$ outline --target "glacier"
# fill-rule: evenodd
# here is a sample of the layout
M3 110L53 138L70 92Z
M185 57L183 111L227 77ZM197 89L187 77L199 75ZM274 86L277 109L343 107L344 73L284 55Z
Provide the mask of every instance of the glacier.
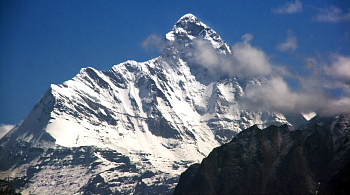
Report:
M0 179L10 179L15 187L23 194L167 194L173 191L181 173L191 164L200 162L214 148L229 141L239 132L254 125L264 128L270 125L291 124L282 113L248 111L237 101L244 94L245 88L251 85L263 85L266 79L261 76L242 80L232 75L221 75L208 69L195 60L197 39L211 45L217 54L223 56L232 54L232 47L222 39L220 35L192 14L186 14L177 21L173 28L165 37L163 51L159 57L145 62L128 61L113 66L110 70L102 71L90 67L84 68L73 78L59 85L51 85L50 88L24 120L16 126L0 140Z

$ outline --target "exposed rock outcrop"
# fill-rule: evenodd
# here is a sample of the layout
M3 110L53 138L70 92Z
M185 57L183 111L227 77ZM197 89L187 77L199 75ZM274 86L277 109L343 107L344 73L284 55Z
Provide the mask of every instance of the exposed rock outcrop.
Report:
M307 125L298 130L290 131L287 125L279 126L270 126L262 131L256 126L251 127L241 132L230 142L214 149L200 164L195 164L191 166L181 175L179 183L175 189L174 194L287 194L349 194L350 176L350 115L341 115L334 120L315 118Z

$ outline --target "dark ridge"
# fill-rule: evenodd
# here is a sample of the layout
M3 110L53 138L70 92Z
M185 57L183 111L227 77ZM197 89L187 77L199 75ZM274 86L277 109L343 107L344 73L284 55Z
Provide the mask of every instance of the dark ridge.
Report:
M350 194L350 143L350 128L349 115L341 115L332 122L323 124L312 121L301 130L290 131L288 125L278 126L271 126L261 131L257 126L253 126L241 132L230 142L214 149L201 163L193 165L181 174L179 182L174 191L174 195L185 194L213 194L217 195L222 194Z

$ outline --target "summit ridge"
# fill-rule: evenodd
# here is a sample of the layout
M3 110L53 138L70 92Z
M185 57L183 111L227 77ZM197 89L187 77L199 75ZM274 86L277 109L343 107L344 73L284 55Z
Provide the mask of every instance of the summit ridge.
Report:
M219 53L226 54L230 54L231 50L229 44L225 42L217 32L202 22L195 16L192 14L186 14L178 20L178 21L170 32L166 34L166 39L171 42L180 42L180 44L186 43L189 45L191 45L193 39L202 39L210 42L213 46Z
M194 23L198 23L198 22L202 24L203 25L204 25L194 14L190 13L184 15L177 21L177 25L179 23L189 23L187 22Z

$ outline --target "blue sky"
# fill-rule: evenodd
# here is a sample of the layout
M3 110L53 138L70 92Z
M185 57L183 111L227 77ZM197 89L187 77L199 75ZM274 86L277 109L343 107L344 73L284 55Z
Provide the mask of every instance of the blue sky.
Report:
M265 52L271 62L277 65L284 66L294 75L304 75L313 74L319 70L328 70L333 73L329 76L348 82L347 72L349 67L350 47L350 2L346 0L326 0L322 1L306 0L267 0L263 1L259 0L244 1L239 0L221 1L186 1L182 0L172 1L138 1L76 0L72 1L62 0L57 1L37 0L30 1L4 0L0 2L0 34L0 123L9 124L16 124L26 116L48 89L51 84L60 84L72 78L84 67L93 67L100 70L110 69L113 65L132 59L138 61L145 61L157 56L159 53L146 51L142 46L143 41L152 34L165 35L182 15L193 12L200 20L218 32L226 42L233 45L241 40L242 35L248 33L254 36L250 43ZM349 95L347 85L338 84L342 87L332 89L337 93L343 95Z

